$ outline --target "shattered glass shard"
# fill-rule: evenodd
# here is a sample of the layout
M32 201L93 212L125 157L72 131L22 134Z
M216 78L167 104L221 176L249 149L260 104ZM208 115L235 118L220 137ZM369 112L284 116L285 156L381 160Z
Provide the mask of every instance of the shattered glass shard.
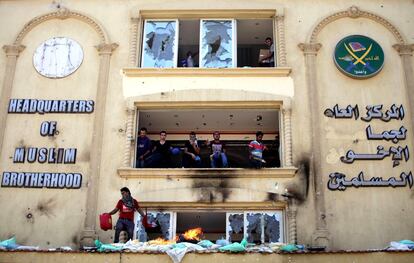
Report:
M261 235L262 231L261 222L262 214L260 213L247 213L247 241L250 242L256 242L261 240Z
M160 226L162 234L165 239L169 239L170 237L170 219L171 215L168 213L157 213L156 220Z
M264 229L265 235L265 243L266 241L271 242L280 242L280 223L276 215L275 214L271 215L265 214L264 217L264 221L265 225Z
M146 68L149 67L155 67L160 68L173 67L176 65L175 60L175 56L177 44L176 33L176 21L145 21L145 33L143 42L143 46L142 67Z
M209 68L224 68L233 66L233 21L229 20L202 20L201 25L201 66Z
M233 214L229 216L229 221L231 229L233 233L240 233L243 231L244 219L244 215L242 214Z

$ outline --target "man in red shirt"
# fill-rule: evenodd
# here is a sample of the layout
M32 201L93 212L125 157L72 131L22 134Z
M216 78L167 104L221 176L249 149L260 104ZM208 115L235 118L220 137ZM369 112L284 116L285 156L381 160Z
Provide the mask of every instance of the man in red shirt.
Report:
M119 211L119 218L116 224L115 231L114 243L118 243L120 234L121 231L126 230L128 234L127 240L131 239L133 238L134 224L134 214L135 210L140 213L141 216L144 216L144 211L140 208L136 199L132 198L130 191L126 186L120 189L122 197L118 202L116 206L109 214L113 215L114 214Z

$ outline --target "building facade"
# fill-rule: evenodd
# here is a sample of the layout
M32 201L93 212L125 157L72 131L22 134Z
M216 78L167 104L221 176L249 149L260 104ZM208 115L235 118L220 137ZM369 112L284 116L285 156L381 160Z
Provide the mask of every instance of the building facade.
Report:
M413 2L409 0L393 1L242 1L69 1L0 1L1 43L4 53L0 58L1 97L0 101L1 199L0 238L5 239L14 234L21 243L44 246L87 245L97 238L110 243L114 233L100 230L98 216L113 209L120 197L119 189L125 185L160 226L159 232L141 238L163 237L169 239L190 228L200 226L208 239L225 238L234 242L246 235L251 242L288 242L324 246L333 249L357 249L384 248L391 240L414 239L414 221L413 164L409 157L413 144L414 105L413 52ZM157 141L161 130L167 130L167 140L178 150L167 167L137 168L137 139L140 128L146 126L150 140ZM225 146L230 168L210 168L209 151L205 141L212 140L214 131L220 131ZM183 167L183 149L191 131L196 131L201 151L201 164L196 167ZM256 131L264 131L264 168L258 169L249 168L249 142L255 139ZM258 60L270 50L274 53L266 65ZM274 45L263 45L269 36ZM143 234L137 225L136 238ZM194 60L187 60L189 50Z

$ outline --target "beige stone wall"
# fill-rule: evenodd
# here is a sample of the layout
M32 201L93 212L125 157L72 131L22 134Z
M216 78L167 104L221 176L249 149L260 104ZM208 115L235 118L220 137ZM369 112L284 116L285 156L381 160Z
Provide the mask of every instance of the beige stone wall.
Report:
M345 165L337 159L351 148L359 152L375 152L377 142L366 141L365 128L368 124L361 121L328 119L322 115L323 110L338 103L342 105L358 104L362 115L365 104L403 104L407 114L402 122L370 122L377 130L396 129L403 124L409 131L409 138L398 145L408 145L413 150L411 117L404 90L404 82L400 57L392 47L397 42L391 33L382 25L366 18L351 19L345 18L327 25L317 37L322 46L317 57L317 86L321 95L320 114L321 133L319 137L322 151L322 173L326 204L326 216L334 248L382 248L391 240L413 239L413 190L406 188L382 188L348 189L344 192L330 192L326 187L329 172L339 171L355 177L361 169L371 176L397 176L400 172L414 170L411 162L401 164L394 169L389 159L380 162L368 161ZM112 42L120 44L112 55L107 96L97 213L111 210L119 198L119 188L127 184L138 199L148 201L160 200L183 201L198 200L197 193L191 190L191 182L174 183L168 180L121 179L117 174L117 169L122 166L125 143L126 95L145 95L147 91L140 92L127 90L135 83L125 83L122 79L121 69L128 66L130 45L130 14L137 15L139 10L154 9L270 9L284 10L287 59L287 65L293 69L290 76L275 81L275 85L288 83L293 89L292 121L293 153L294 164L298 167L309 162L309 157L306 153L311 151L310 130L309 96L306 85L304 55L297 45L307 41L312 30L321 19L335 12L343 11L353 5L386 18L400 31L408 43L412 43L414 36L412 15L414 6L411 0L391 1L332 1L328 0L310 1L301 0L293 1L154 1L85 1L63 1L64 7L90 16L100 23ZM0 215L1 228L0 239L4 239L13 233L21 243L56 246L79 244L78 234L83 227L86 208L86 194L88 185L89 153L96 146L91 144L95 112L91 114L8 115L5 137L0 158L0 170L81 172L85 178L81 190L33 189L1 188L0 193L0 206L4 212ZM98 35L88 24L74 19L59 20L55 19L39 24L25 36L22 42L26 47L18 59L11 98L66 99L96 99L99 64L99 56L94 46L100 43ZM386 58L384 69L378 76L368 80L353 80L343 75L336 69L332 59L333 48L342 37L351 34L363 34L373 38L383 47ZM85 56L82 66L72 75L64 79L54 80L41 77L32 66L32 53L42 41L54 36L66 36L77 40L84 50ZM11 45L24 25L35 17L54 11L50 1L0 1L0 23L2 27L0 37L0 46ZM15 147L19 146L78 147L78 156L76 165L13 164L11 160ZM299 243L310 243L315 221L313 194L311 190L307 200L299 205L297 224ZM40 122L48 120L57 120L60 133L54 140L39 136ZM168 81L154 78L144 85L137 85L143 89L149 87L159 92L156 88ZM6 55L0 55L0 82L3 83ZM251 191L251 200L262 201L262 193ZM99 236L106 242L113 233L98 231ZM216 80L204 78L200 85L218 84ZM165 191L159 189L187 187L183 196L181 190ZM32 221L25 218L29 210L34 216ZM245 79L236 79L243 85L249 84ZM283 95L276 88L269 93ZM233 201L240 200L242 195L236 195ZM182 86L179 80L172 88Z

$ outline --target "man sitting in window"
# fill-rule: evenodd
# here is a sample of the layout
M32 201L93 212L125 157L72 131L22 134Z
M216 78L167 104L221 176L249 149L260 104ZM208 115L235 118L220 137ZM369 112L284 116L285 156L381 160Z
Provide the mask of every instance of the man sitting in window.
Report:
M260 57L259 62L260 66L263 67L273 67L275 66L274 61L274 47L272 39L273 38L267 37L265 41L265 43L268 47L269 49L267 55Z
M213 134L214 141L213 139L213 141L209 143L210 152L210 156L211 166L213 168L221 167L225 168L228 167L228 163L227 158L225 151L225 143L221 141L220 140L220 133L216 130Z
M147 167L156 168L167 168L171 166L170 161L171 163L171 154L172 148L170 144L166 139L167 135L166 131L161 131L160 134L160 140L156 142L152 150L152 155L148 158Z
M197 141L196 134L195 132L191 132L189 135L189 141L186 142L184 148L183 160L182 160L184 168L197 168L201 167L200 148Z

